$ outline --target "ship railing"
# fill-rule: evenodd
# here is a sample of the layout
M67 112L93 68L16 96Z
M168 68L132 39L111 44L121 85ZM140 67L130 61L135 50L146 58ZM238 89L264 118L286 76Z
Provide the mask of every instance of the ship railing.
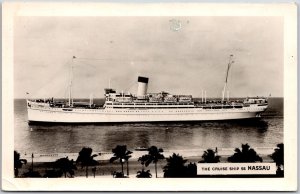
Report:
M206 109L229 109L242 108L245 106L242 104L225 104L227 105L221 104L207 104L203 105L205 104L198 105L200 104L196 104L195 107Z
M131 104L127 103L117 104L107 104L105 105L118 106L133 106L131 107L136 106L186 106L191 105L191 106L195 104L193 103L175 103L169 102L167 103L137 103Z

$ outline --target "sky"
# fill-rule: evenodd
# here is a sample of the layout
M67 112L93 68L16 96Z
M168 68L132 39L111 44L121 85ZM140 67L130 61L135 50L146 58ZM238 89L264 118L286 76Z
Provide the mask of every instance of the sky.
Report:
M175 94L190 94L196 97L201 97L202 89L206 91L208 97L221 97L224 84L229 57L232 53L234 62L230 69L228 81L228 88L231 97L266 96L283 97L283 17L243 17L239 16L229 17L194 17L91 17L23 17L15 17L14 26L14 98L25 98L27 91L32 98L56 97L60 98L68 96L68 85L70 81L70 70L73 66L72 97L77 98L89 98L91 92L95 98L102 98L110 80L111 86L119 91L137 93L137 76L144 76L149 77L148 92L156 92L165 91ZM173 29L173 21L178 21L181 25L180 29Z

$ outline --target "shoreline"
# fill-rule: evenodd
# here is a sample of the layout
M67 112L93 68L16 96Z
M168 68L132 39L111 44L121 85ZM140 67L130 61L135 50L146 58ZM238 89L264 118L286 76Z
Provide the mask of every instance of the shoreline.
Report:
M75 162L78 156L78 152L76 153L50 153L46 154L38 153L33 153L34 154L34 162L53 162L58 159L60 158L67 157L71 160L72 158ZM187 150L164 150L163 154L166 158L170 156L174 153L181 155L184 158L201 158L203 154L207 149L189 149ZM258 155L263 156L267 156L273 153L276 147L252 147L256 152ZM97 154L97 155L94 159L98 161L104 161L108 160L113 156L113 152L107 152L95 151L91 154ZM224 157L228 157L234 154L234 152L235 148L217 148L217 154L220 156ZM143 155L148 154L148 151L143 151L131 150L132 152L130 160L136 160ZM26 161L31 161L31 155L32 153L24 154L25 153L20 153L20 158L28 160ZM215 151L215 148L211 148L211 149Z
M121 172L121 163L117 162L110 163L109 160L96 160L101 164L94 166L88 166L88 172L89 178L94 178L92 170L93 167L96 167L95 177L108 178L113 178L112 173L115 172ZM45 174L46 170L53 170L52 166L55 160L54 161L40 162L36 162L34 157L33 161L33 165L34 171L38 171L42 177ZM129 178L136 178L137 171L141 171L143 167L138 160L130 157L128 167L129 165ZM166 159L158 161L157 166L158 178L163 178L163 167L167 164ZM74 178L83 177L85 178L86 174L85 167L81 168L81 165L77 165L77 169L75 172ZM26 172L28 172L31 167L31 159L27 160L27 164L22 166L19 170L19 176ZM202 160L201 156L193 156L189 157L184 157L185 160L187 160L186 165L190 163L196 163L201 160ZM149 170L152 175L152 178L155 178L155 170L154 165L152 162L148 167L144 167L144 171ZM267 155L260 155L263 159L263 163L270 162L274 161ZM220 155L220 163L228 163L227 161L228 155ZM127 167L126 163L123 164L124 170L124 175L127 175ZM60 177L64 179L64 176Z

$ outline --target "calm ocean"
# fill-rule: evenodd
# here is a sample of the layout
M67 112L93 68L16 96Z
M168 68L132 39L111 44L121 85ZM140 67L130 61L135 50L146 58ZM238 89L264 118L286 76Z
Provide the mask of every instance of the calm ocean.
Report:
M52 153L78 153L82 147L87 146L96 151L109 151L117 145L126 145L131 150L137 147L147 147L154 145L167 150L177 150L180 154L180 150L217 148L229 148L240 147L242 143L247 143L252 147L276 147L276 144L283 142L283 98L271 98L269 101L269 107L263 116L261 120L254 122L237 121L207 122L179 123L149 123L127 124L92 124L80 125L66 124L46 125L34 124L28 125L27 120L26 101L23 99L15 99L14 110L15 121L14 122L14 149L21 153L43 153L47 154Z

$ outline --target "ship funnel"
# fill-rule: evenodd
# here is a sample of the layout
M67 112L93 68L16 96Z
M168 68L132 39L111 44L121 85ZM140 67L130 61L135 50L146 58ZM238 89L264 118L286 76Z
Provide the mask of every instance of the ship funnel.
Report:
M142 97L146 95L147 93L148 80L150 80L146 77L143 77L139 76L138 79L138 84L137 97Z

